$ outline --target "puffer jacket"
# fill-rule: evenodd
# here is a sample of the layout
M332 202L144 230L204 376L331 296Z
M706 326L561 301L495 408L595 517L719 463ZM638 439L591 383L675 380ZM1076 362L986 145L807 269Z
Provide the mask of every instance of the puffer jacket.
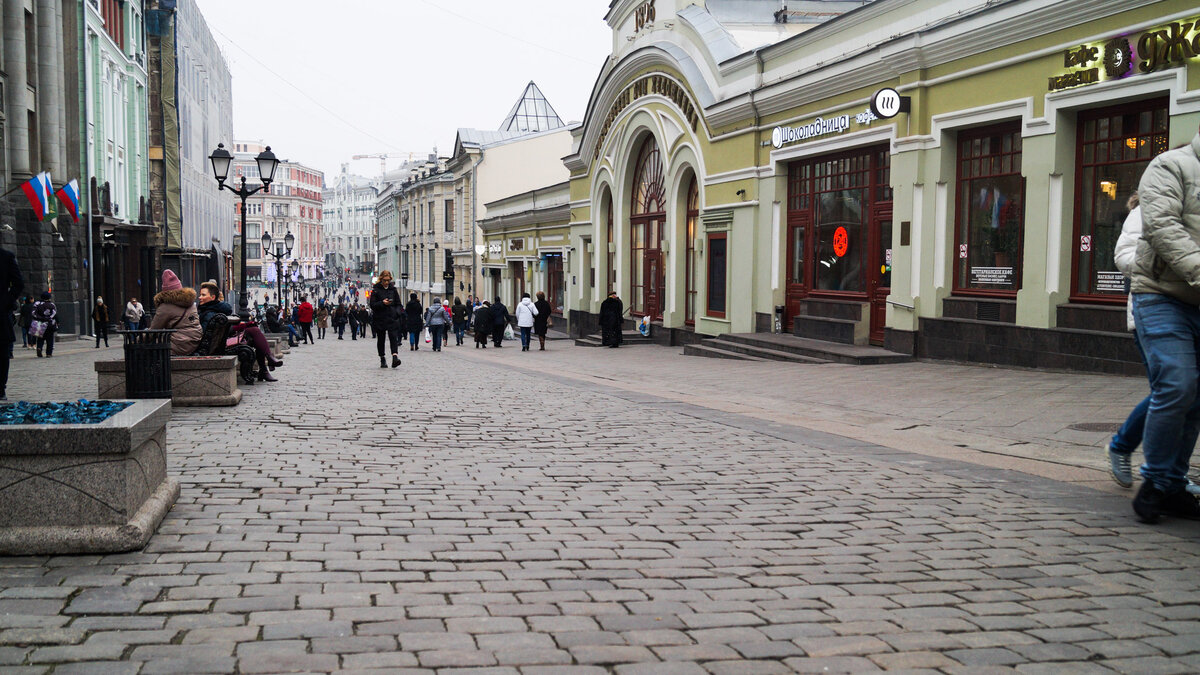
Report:
M538 311L530 298L524 297L518 304L515 311L516 312L517 326L523 328L532 328L535 322L535 318L538 314Z
M1131 285L1133 293L1152 293L1168 295L1191 305L1200 305L1200 132L1188 146L1163 153L1153 159L1143 174L1139 187L1142 216L1143 233L1137 247Z
M1130 212L1123 223L1122 230L1114 249L1114 261L1118 270L1128 278L1131 276L1134 267L1137 245L1142 233L1142 220L1140 204ZM1127 329L1131 331L1135 329L1135 323L1132 310L1132 297L1127 300Z
M172 353L176 355L187 355L195 352L201 339L203 331L200 324L198 308L195 303L197 294L191 287L159 292L154 298L156 310L150 329L175 329L171 335Z

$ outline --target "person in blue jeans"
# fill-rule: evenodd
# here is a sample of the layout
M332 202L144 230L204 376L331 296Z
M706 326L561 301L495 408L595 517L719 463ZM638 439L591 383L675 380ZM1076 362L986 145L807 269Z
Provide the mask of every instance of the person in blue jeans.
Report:
M522 351L529 351L531 339L531 333L538 315L538 311L529 294L524 292L520 301L517 305L516 310L517 325L520 331L520 335L522 347Z
M1188 465L1200 430L1200 236L1200 194L1192 188L1200 182L1200 132L1189 145L1160 154L1150 162L1139 183L1143 232L1137 246L1131 280L1134 319L1152 390L1143 433L1142 483L1131 505L1140 522L1155 523L1163 515L1200 520L1200 503L1186 490Z

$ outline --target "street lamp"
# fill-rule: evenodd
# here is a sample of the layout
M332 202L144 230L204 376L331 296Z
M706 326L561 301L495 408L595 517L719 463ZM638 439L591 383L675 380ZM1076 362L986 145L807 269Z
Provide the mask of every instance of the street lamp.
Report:
M233 157L224 147L221 142L209 158L213 168L214 176L219 185L219 189L228 189L241 199L241 235L240 250L242 263L240 276L238 300L238 315L246 321L251 317L248 305L247 284L246 198L260 191L269 191L269 186L273 181L279 161L271 151L269 146L255 158L258 166L261 185L247 190L245 176L241 176L240 187L236 189L225 184Z
M276 278L277 302L281 316L284 310L281 288L282 266L281 261L290 254L295 241L294 235L288 231L282 241L275 241L276 247L275 253L271 251L272 236L265 229L261 239L262 248L265 260L268 256L274 259L277 271Z

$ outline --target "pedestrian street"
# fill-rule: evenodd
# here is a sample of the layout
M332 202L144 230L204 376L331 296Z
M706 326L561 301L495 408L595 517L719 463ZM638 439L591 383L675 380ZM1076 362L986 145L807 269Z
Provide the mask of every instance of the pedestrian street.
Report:
M804 427L800 406L771 420L675 393L694 381L728 381L732 390L784 378L832 389L873 376L869 367L733 362L680 356L678 348L587 349L559 339L545 353L459 347L403 353L400 368L379 369L374 342L345 339L292 348L274 383L243 387L244 399L234 408L176 408L168 430L168 471L182 482L182 494L144 551L115 555L0 558L0 673L606 673L940 672L945 673L1184 673L1200 671L1200 523L1165 520L1154 527L1135 522L1125 490L970 462L970 447L959 457L935 456L841 434ZM65 399L95 396L94 360L120 358L117 346L108 350L63 349L52 359L14 360L8 397ZM967 367L916 362L892 367L891 375L967 378ZM674 374L663 386L624 386L624 373L659 360ZM1106 395L1135 399L1137 378L1109 378ZM1013 382L1026 378L1031 392L1042 374L975 369Z

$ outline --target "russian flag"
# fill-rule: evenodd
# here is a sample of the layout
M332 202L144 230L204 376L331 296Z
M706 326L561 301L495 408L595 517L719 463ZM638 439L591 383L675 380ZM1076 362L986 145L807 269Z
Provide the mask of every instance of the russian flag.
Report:
M78 214L79 200L78 183L76 179L72 179L55 193L71 215L74 222L78 222Z
M49 173L44 172L33 177L21 186L38 220L40 221L49 213L51 189Z

